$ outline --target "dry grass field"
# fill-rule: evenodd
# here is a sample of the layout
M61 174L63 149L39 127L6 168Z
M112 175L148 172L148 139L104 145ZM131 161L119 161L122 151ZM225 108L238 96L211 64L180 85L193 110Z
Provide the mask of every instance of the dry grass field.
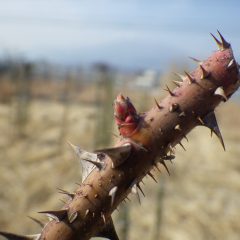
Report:
M142 239L154 239L156 229L158 229L161 240L239 240L240 234L240 104L229 101L218 108L217 115L225 142L227 151L225 153L215 136L211 139L209 130L203 127L198 127L188 136L189 142L183 142L187 152L177 146L176 157L173 164L167 163L171 172L170 178L164 169L161 174L154 172L161 184L164 198L160 201L157 195L158 184L146 177L144 189L146 194L140 206L135 196L131 197L132 201L128 203L130 208L130 226L129 239L133 240ZM26 216L32 216L43 220L47 219L36 212L45 210L61 208L63 196L57 193L57 187L71 191L76 188L75 183L79 182L81 173L79 164L66 142L68 140L89 150L93 148L97 108L93 105L71 104L64 119L64 107L62 103L51 101L33 101L30 105L28 122L25 128L25 135L21 137L17 136L13 120L13 104L0 104L0 221L0 229L20 233L34 233L39 231L39 227ZM156 209L159 203L162 210L161 223L157 228L155 227ZM116 222L117 230L122 223ZM117 213L114 213L114 218L117 218Z

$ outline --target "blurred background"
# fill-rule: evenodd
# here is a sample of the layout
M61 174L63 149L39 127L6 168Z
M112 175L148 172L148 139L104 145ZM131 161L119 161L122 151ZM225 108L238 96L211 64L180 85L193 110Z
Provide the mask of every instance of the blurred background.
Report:
M38 227L27 215L46 221L37 211L57 209L63 205L64 197L57 193L59 187L73 192L81 178L80 165L66 142L69 141L90 151L97 148L112 146L117 139L118 133L113 122L112 103L118 91L130 97L139 111L145 111L154 104L154 96L159 100L167 94L162 90L166 84L173 88L172 81L177 79L173 73L192 69L196 66L187 56L205 59L217 48L209 33L219 29L231 43L237 60L240 61L239 1L195 1L191 0L153 1L130 1L90 0L86 1L66 0L1 0L0 11L0 215L0 229L20 233L33 233L41 231ZM188 137L190 142L183 142L187 152L177 148L174 163L168 165L171 173L170 178L165 171L153 173L159 180L158 185L146 177L144 189L146 195L140 206L135 196L130 197L132 201L121 205L119 213L114 213L115 224L121 239L204 240L239 239L240 233L240 122L239 97L237 93L231 100L219 107L216 113L228 151L224 152L215 135L211 139L209 130L202 127L194 129Z

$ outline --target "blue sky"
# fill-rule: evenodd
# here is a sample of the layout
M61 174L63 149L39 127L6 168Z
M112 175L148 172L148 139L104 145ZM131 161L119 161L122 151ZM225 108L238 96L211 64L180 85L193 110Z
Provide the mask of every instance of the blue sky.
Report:
M208 32L216 33L218 28L232 44L237 59L239 58L240 48L240 1L235 0L223 1L216 1L170 0L166 1L148 0L84 0L0 0L0 54L22 55L31 59L45 59L49 61L66 64L89 64L100 61L105 61L117 67L130 68L146 68L163 69L172 62L190 56L201 58L207 57L216 47Z

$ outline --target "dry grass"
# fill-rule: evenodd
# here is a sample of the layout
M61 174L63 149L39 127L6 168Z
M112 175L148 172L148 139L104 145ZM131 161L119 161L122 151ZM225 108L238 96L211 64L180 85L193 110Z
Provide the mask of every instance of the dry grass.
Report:
M228 239L235 240L239 239L240 233L239 223L240 219L240 136L239 126L240 120L239 104L228 103L223 105L217 113L227 149L224 153L215 135L211 140L209 130L202 127L194 130L189 137L189 143L183 142L188 151L184 152L181 148L177 149L176 159L172 165L168 164L171 171L171 178L163 170L161 175L157 173L159 179L165 183L163 205L163 216L160 234L162 240L185 240ZM12 106L1 104L0 109L0 201L0 229L22 233L34 233L40 230L27 216L39 217L36 211L56 209L62 206L56 187L60 187L71 191L75 189L74 183L80 180L80 168L68 145L60 146L59 137L62 125L63 105L56 102L33 101L30 107L30 119L27 125L25 139L16 139L14 127L12 123ZM144 188L146 193L146 198L142 199L141 207L133 195L131 204L131 218L130 239L153 239L153 229L155 218L155 211L157 202L156 195L156 184L150 179L146 179ZM68 119L68 130L66 139L87 149L92 149L96 109L90 106L72 104L70 107Z

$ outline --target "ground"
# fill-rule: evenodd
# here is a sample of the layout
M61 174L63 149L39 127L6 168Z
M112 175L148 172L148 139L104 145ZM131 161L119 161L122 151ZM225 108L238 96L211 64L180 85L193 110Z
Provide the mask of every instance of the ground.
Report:
M161 174L155 170L154 174L159 181L158 185L150 178L146 178L143 188L146 195L140 206L135 196L131 196L132 201L127 203L130 208L130 226L129 239L154 239L157 230L161 240L199 240L214 239L219 240L224 239L238 240L240 235L239 221L240 217L240 163L239 159L240 153L240 120L239 103L228 102L219 107L216 113L226 146L226 152L224 152L216 136L210 137L210 132L207 128L201 127L194 129L188 137L190 142L183 140L186 152L181 147L177 147L175 160L171 163L167 163L172 176L167 175L166 171L162 168ZM0 230L31 234L39 231L39 227L26 216L32 216L44 220L48 220L36 212L46 210L59 209L63 203L58 200L64 198L57 193L58 187L71 191L76 188L75 183L80 182L81 176L79 163L67 143L68 140L89 150L93 149L93 140L95 129L97 108L93 105L72 104L67 108L61 103L53 101L38 101L31 102L29 112L29 119L25 127L23 136L19 136L12 118L14 106L9 104L0 104L0 210L1 214L0 223ZM162 216L158 226L156 227L156 211L158 204L162 210ZM162 198L157 197L157 193L162 190ZM122 222L117 221L116 225L117 231ZM114 219L119 219L114 212Z

